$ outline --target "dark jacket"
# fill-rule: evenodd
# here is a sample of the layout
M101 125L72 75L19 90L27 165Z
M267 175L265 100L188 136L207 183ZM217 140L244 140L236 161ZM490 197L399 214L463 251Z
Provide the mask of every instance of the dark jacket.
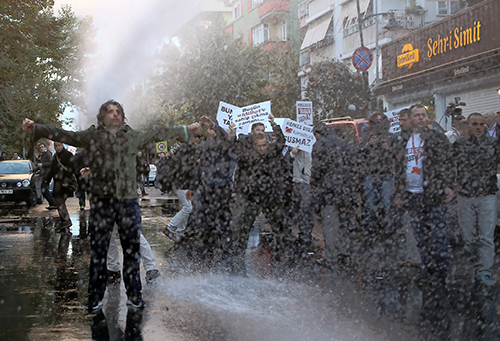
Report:
M136 152L143 146L153 141L175 139L184 140L186 135L185 127L165 128L155 131L143 132L137 131L125 125L114 135L101 126L97 127L93 126L84 131L74 132L52 127L35 124L35 140L40 137L45 137L77 147L85 148L88 154L89 165L91 169L90 190L93 198L114 198L120 200L137 198L136 165Z
M456 190L458 195L469 197L477 197L489 195L495 195L498 190L497 183L497 168L500 157L499 139L485 135L479 138L470 136L458 139L453 145L453 160L456 166Z
M439 205L443 204L446 198L445 188L453 188L454 178L454 174L453 163L451 159L451 145L444 133L427 128L422 132L421 137L425 140L422 148L423 164L423 200L426 205ZM411 193L407 191L406 176L407 160L405 155L408 141L413 134L405 134L396 144L395 154L396 160L395 165L396 169L395 178L395 199L400 200L405 204L405 198Z
M326 130L313 146L312 155L312 164L310 185L314 192L315 199L320 206L332 205L351 202L355 184L356 170L355 166L356 152L347 142L338 138L332 128L328 127Z
M368 131L363 135L359 150L359 154L360 176L379 176L394 177L394 149L397 142L397 138L394 134L387 132ZM375 143L370 143L373 136L378 141Z
M199 150L198 145L192 143L189 141L182 144L175 152L170 161L170 179L173 189L195 190L198 185L198 180Z
M61 152L54 154L49 172L48 172L44 178L44 181L48 183L53 179L54 181L53 196L56 197L73 196L73 192L76 188L70 187L77 184L73 182L74 172L73 154L66 150L67 149L62 149Z
M215 137L213 141L207 140L200 145L200 159L198 168L199 172L198 178L200 183L203 187L216 187L229 186L231 182L231 173L230 168L232 148L232 144L230 138L225 130L216 123L213 128L217 135Z
M264 192L270 197L275 197L281 195L283 184L282 157L281 152L285 143L285 139L279 125L273 123L273 130L277 137L277 142L269 145L268 153L262 155L256 152L253 148L253 136L242 137L234 141L233 148L237 161L237 168L235 174L234 191L242 194L254 200Z
M52 164L52 155L50 151L46 150L45 152L40 155L40 162L42 165L40 168L40 175L43 179L49 172Z

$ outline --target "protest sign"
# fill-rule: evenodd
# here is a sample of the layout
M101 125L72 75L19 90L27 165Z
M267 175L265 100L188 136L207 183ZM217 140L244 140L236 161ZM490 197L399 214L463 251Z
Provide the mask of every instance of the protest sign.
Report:
M217 114L217 121L220 127L224 128L224 129L228 130L231 122L233 122L234 118L236 114L242 110L239 107L220 101L219 106Z
M312 152L312 148L316 140L313 131L313 127L308 126L297 122L290 119L284 119L282 124L281 129L285 138L285 144L291 147L295 147L298 145L298 149L308 152Z
M388 130L392 133L399 133L401 130L399 122L399 115L398 115L401 110L408 108L409 107L404 107L396 109L383 113L387 116L387 117L390 123L390 130Z
M309 125L312 126L313 124L313 109L312 102L308 101L297 101L296 104L297 118L297 122L303 124Z
M250 126L255 123L260 122L264 122L268 121L269 114L271 113L271 101L267 101L256 104L254 104L241 108L239 112L236 112L236 116L233 116L235 125L237 128L245 126Z

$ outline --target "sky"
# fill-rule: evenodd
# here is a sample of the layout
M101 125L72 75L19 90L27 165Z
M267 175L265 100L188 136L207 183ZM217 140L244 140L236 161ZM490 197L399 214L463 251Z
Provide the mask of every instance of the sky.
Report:
M157 63L154 59L153 54L159 47L163 41L167 41L204 0L141 0L55 0L55 12L64 4L69 4L77 16L92 16L94 26L97 30L95 41L98 49L96 56L89 65L85 65L87 81L87 105L89 109L89 119L85 120L82 116L66 112L65 116L74 117L83 126L94 123L96 114L101 104L110 99L115 99L121 103L134 84L148 78Z

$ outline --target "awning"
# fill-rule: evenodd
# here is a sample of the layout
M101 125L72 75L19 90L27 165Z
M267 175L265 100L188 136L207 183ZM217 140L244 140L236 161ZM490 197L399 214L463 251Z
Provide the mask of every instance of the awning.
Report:
M347 17L347 22L351 22L352 18L356 18L358 17L357 6L357 0L353 0L344 3L340 6L342 6L338 21L341 24L345 22L345 21ZM365 13L366 15L366 12L371 1L372 0L359 0L360 8L360 13ZM340 27L341 30L345 27Z
M301 46L301 50L306 48L324 39L326 35L331 21L333 17L333 13L329 13L331 14L326 15L319 19L313 22L308 26L307 31Z

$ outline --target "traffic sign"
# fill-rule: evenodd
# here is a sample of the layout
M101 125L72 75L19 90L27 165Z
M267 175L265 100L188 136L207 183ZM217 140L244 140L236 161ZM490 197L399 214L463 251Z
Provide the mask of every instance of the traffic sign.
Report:
M167 141L156 142L156 153L159 153L167 151Z
M367 48L363 46L354 51L352 58L352 61L355 68L359 71L365 71L371 66L373 59L373 57L371 51Z

